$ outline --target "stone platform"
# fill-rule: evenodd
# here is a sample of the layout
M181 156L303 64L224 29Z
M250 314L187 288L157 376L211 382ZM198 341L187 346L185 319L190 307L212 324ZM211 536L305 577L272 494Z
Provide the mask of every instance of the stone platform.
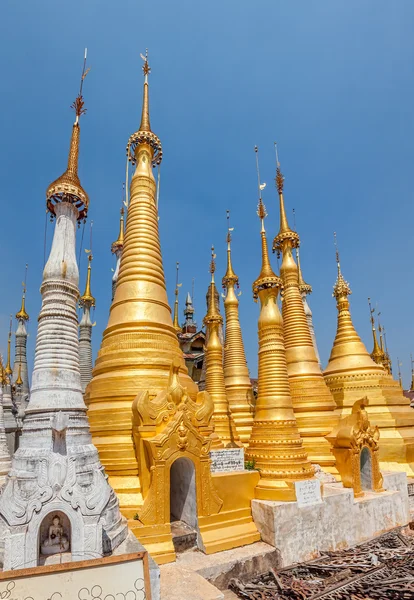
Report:
M341 483L324 483L322 502L300 508L296 502L274 502L258 500L252 500L253 518L263 540L278 549L282 568L295 563L308 561L318 557L321 551L331 551L349 547L371 539L395 527L406 525L410 520L406 473L389 472L383 474L385 491L380 493L366 492L362 498L354 498L353 489L343 487Z
M197 550L185 552L177 555L177 559L175 563L160 566L161 578L161 600L204 600L229 600L237 597L227 587L233 577L243 580L247 580L258 574L267 572L271 568L278 568L280 564L279 553L275 548L263 542L258 542L250 545L209 555Z

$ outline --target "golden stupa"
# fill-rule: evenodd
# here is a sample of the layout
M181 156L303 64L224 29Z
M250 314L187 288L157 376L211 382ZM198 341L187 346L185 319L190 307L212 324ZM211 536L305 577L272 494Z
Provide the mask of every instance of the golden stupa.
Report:
M167 298L158 228L158 213L155 196L156 187L151 168L160 162L162 156L161 143L149 127L148 76L150 70L146 57L143 69L145 74L142 116L140 129L130 137L127 148L128 156L136 168L131 181L129 205L118 279L107 326L90 383L85 393L92 436L112 486L118 494L121 511L129 520L129 527L159 563L174 561L175 553L172 541L171 521L183 519L198 529L200 546L207 554L259 541L260 537L252 518L251 503L259 477L258 471L211 472L209 454L211 444L222 447L214 430L214 399L207 391L199 392L195 383L188 375ZM191 515L182 515L187 505L176 496L183 494L182 477L193 487L195 501L190 503ZM216 354L212 364L214 373L219 358L225 398L221 345ZM215 389L215 376L207 364L206 376L208 387ZM220 324L218 318L213 318L215 331Z
M403 394L399 385L386 370L383 366L374 362L354 328L350 312L349 296L351 292L350 286L343 277L340 266L338 251L336 252L338 273L333 294L337 302L338 322L336 335L328 364L324 372L325 380L334 397L342 417L350 415L355 402L365 395L368 399L366 410L372 424L379 427L381 438L379 457L382 470L403 470L410 476L414 475L414 412L410 406L410 401ZM374 342L380 351L374 329Z
M254 403L252 387L248 370L239 317L239 302L234 288L239 285L239 279L233 269L231 254L231 229L228 225L227 242L227 269L221 283L226 290L224 304L226 320L225 331L224 366L224 374L226 391L232 415L236 428L237 433L243 443L247 444L251 435L254 413ZM226 216L229 222L229 210Z
M206 364L206 369L205 388L212 399L214 407L213 418L215 432L218 437L217 443L213 443L214 447L230 446L240 445L240 440L237 432L227 396L224 376L223 359L223 347L219 335L219 329L223 323L223 319L216 307L215 296L215 260L214 247L211 248L212 255L210 266L211 280L209 288L209 292L208 310L203 322L207 329L208 335L205 358Z
M96 361L92 379L86 391L86 399L92 436L112 485L119 497L121 508L126 516L132 517L142 500L137 461L132 438L131 405L138 392L145 389L153 396L166 388L172 363L178 361L181 381L191 397L196 398L197 386L188 375L173 323L167 296L160 245L158 225L158 212L155 199L156 185L152 170L153 166L160 163L162 158L161 142L150 128L148 77L150 70L146 60L144 67L145 74L141 123L138 131L129 138L127 149L129 159L135 167L130 186L130 195L121 261L114 299L111 306L109 320Z
M266 233L264 225L266 210L261 198L259 198L258 215L261 221L262 266L260 275L253 285L253 295L255 299L259 298L261 306L258 328L259 348L258 379L258 394L252 432L246 454L262 475L255 491L255 497L262 500L289 501L296 501L295 482L314 477L314 470L307 458L294 414L290 392L283 335L283 322L277 302L278 293L282 285L281 279L274 273L269 260Z
M337 425L339 417L334 400L324 380L314 347L299 286L298 268L293 256L293 249L300 244L299 235L289 227L286 215L283 195L284 179L277 160L276 183L280 204L280 230L274 241L272 249L283 256L280 272L283 284L282 311L287 367L294 410L300 433L303 439L305 449L312 463L318 464L324 469L336 475L335 460L331 452L330 445L325 436Z

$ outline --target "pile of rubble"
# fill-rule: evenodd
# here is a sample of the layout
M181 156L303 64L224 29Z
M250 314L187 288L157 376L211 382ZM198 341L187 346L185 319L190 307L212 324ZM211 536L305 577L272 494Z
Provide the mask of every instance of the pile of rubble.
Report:
M414 532L408 529L398 529L351 549L333 552L324 552L318 559L279 570L273 570L246 583L236 579L231 580L230 587L239 598L247 600L362 600L414 600Z

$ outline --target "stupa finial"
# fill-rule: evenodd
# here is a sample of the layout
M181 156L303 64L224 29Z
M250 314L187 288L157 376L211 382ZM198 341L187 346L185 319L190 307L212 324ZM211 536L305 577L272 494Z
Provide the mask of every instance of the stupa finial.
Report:
M373 337L373 350L371 354L371 358L378 364L382 364L382 354L381 349L379 345L376 333L374 313L375 313L375 308L372 308L371 301L368 297L368 302L370 313L370 318Z
M227 243L227 269L225 275L222 280L223 289L229 286L234 286L239 284L239 278L234 272L232 264L231 253L231 247L232 233L234 229L233 227L230 227L230 211L228 210L226 211L227 225L227 235L226 239Z
M21 307L18 313L16 313L16 319L19 320L27 321L29 320L29 316L25 308L26 286L27 276L28 264L26 264L25 271L25 276L24 280L22 284L23 288L22 296Z
M273 251L277 252L278 256L282 250L283 244L286 241L291 248L296 248L300 243L299 235L294 231L289 226L286 214L283 192L284 188L284 177L281 171L278 153L277 144L278 143L274 142L276 161L276 175L275 179L276 187L279 197L280 223L279 233L277 235L274 239L273 246Z
M267 216L267 212L261 196L262 192L265 188L266 184L260 182L260 176L258 154L258 148L256 145L254 149L256 156L256 167L258 179L258 192L259 198L257 210L257 214L261 222L261 238L262 260L262 265L260 274L253 284L253 296L255 300L257 300L260 289L268 287L281 287L281 280L274 272L270 264L266 233L264 221Z
M144 74L143 97L141 120L139 130L130 136L127 146L127 158L134 164L136 163L136 150L140 144L145 143L149 145L152 149L152 155L151 160L153 165L159 165L162 160L162 149L161 142L157 136L152 132L150 124L149 95L148 75L150 74L151 69L148 63L148 48L145 54L139 54L144 62L142 69Z
M334 241L336 256L337 269L338 273L336 282L334 286L333 297L335 297L337 301L344 298L347 298L352 292L349 284L344 278L341 271L340 262L339 252L337 242L337 236L335 231L334 234Z
M114 255L118 250L123 250L124 240L124 217L125 211L124 207L125 201L125 183L123 183L123 187L122 202L120 212L120 219L119 234L117 240L112 243L111 247L111 251Z
M11 348L12 326L12 315L10 315L10 322L8 338L7 349L7 363L5 369L5 374L9 379L13 372L11 366Z
M85 219L88 211L89 199L87 194L81 185L78 173L78 164L79 152L80 132L79 119L81 115L86 113L82 92L83 92L83 82L90 69L86 67L87 49L85 49L83 67L80 84L79 94L71 106L74 110L76 115L75 121L73 125L68 160L68 165L66 171L48 187L46 194L47 209L50 213L52 219L55 215L55 205L64 201L73 204L76 208L78 213L77 218L79 222Z

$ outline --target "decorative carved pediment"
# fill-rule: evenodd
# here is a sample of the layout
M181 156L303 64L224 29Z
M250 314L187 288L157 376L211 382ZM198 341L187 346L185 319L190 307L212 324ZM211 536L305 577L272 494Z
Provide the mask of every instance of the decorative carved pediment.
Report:
M368 476L371 481L370 490L378 492L383 491L382 485L383 481L379 466L379 440L380 434L378 426L371 426L366 408L369 402L368 398L364 397L354 403L351 415L344 417L326 438L332 446L332 452L336 459L336 464L344 487L353 487L355 497L362 496L363 492L361 478L362 462L369 461L369 471Z
M187 393L187 389L181 385L179 377L179 362L172 363L167 389L151 399L148 391L139 393L133 403L133 432L136 454L139 465L144 504L138 518L144 525L169 523L170 517L170 470L173 463L180 458L187 458L194 464L198 514L204 516L218 513L223 503L217 494L211 477L209 452L213 437L212 415L214 407L210 395L206 392L199 392L194 402Z

